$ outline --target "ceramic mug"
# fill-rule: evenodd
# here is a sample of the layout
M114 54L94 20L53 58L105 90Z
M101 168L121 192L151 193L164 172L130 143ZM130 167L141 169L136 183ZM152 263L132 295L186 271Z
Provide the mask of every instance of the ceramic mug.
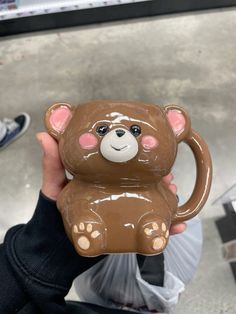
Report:
M61 213L66 232L78 253L85 256L96 256L101 254L135 252L147 255L152 255L161 253L167 245L169 236L169 227L173 224L185 221L193 217L201 210L207 199L211 185L212 171L211 158L206 143L191 127L190 118L186 111L175 105L162 106L137 102L109 101L93 101L74 106L64 103L57 103L50 107L45 115L45 124L48 132L58 141L60 156L64 166L74 177L61 192L57 201L57 206ZM163 183L162 178L170 173L176 158L179 142L185 142L191 149L195 158L197 172L195 186L192 194L185 204L179 207L176 197Z

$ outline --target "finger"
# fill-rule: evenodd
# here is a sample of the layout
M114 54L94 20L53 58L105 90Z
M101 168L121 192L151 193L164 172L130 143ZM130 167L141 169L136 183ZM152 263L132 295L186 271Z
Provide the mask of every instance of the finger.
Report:
M172 193L176 195L177 191L177 186L175 184L171 184L168 186L169 190L171 190Z
M48 158L49 156L49 160L55 162L56 162L57 167L59 164L61 167L61 163L58 149L58 145L56 141L47 133L46 132L36 133L36 137L39 143L40 143L44 153L45 156L46 154Z
M181 233L185 231L187 227L186 223L181 223L179 224L171 225L170 230L170 235L173 235Z
M172 173L171 173L166 176L162 178L163 182L168 185L169 185L174 178Z
M43 157L43 175L42 192L47 196L53 199L56 199L62 188L65 186L66 182L65 170L60 159L57 142L48 134L44 132L36 134L36 136L44 152Z

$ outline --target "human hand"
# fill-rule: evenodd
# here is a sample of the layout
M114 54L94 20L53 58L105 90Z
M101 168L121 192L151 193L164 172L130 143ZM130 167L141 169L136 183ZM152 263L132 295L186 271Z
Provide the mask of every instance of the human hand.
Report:
M57 143L49 134L45 132L41 132L36 135L37 139L41 146L43 150L43 158L42 163L43 173L42 186L41 190L44 195L49 198L56 201L60 192L61 192L64 187L68 182L65 174L65 170L63 165L60 159L58 147Z
M172 183L172 181L174 178L172 174L170 172L170 174L164 177L163 176L163 181L167 186L171 192L173 192L176 196L177 191L177 187L176 185ZM180 224L171 225L170 230L170 235L173 235L178 234L184 232L186 228L186 224L184 223L178 223Z

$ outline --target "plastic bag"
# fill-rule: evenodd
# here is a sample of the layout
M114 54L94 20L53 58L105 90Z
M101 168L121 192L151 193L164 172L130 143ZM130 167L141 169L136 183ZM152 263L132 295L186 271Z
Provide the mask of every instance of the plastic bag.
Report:
M135 253L125 254L112 254L79 276L75 281L75 287L81 301L87 302L104 306L131 310L143 313L168 312L178 301L180 293L184 291L185 285L193 276L197 268L201 254L202 242L202 230L199 218L194 218L188 222L187 230L182 234L171 236L167 247L164 252L164 260L165 270L163 287L150 284L142 279L139 269Z
M186 222L188 227L185 232L170 237L169 242L164 252L165 260L165 269L170 272L177 277L186 284L191 280L195 273L197 269L201 256L203 239L202 232L202 227L200 219L196 217Z

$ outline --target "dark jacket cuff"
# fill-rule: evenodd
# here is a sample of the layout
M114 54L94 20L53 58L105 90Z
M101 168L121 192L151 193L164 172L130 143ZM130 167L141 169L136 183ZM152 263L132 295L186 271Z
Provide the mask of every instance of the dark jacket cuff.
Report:
M71 286L74 278L91 267L96 263L101 260L104 256L93 258L82 257L78 255L65 233L61 216L56 206L56 202L46 197L40 192L39 198L35 212L31 220L25 225L20 225L12 228L7 232L5 240L9 260L17 272L21 271L27 276L44 284L51 285L67 292Z

